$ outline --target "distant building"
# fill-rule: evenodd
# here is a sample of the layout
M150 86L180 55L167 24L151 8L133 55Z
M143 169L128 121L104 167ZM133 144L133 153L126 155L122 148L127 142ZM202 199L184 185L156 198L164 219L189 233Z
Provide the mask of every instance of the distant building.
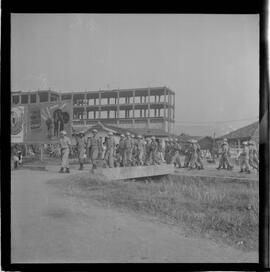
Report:
M259 142L259 122L257 121L251 124L240 128L236 130L217 138L216 140L220 143L226 137L229 143L232 148L240 148L243 141L245 141L254 140L257 144L258 146Z
M73 129L85 127L89 128L95 125L100 121L105 125L110 125L122 128L139 130L143 133L150 135L156 132L161 135L167 136L174 133L175 117L175 93L167 87L152 87L150 88L118 89L114 90L84 91L86 92L58 92L50 90L42 90L26 92L20 91L12 92L11 99L12 105L19 105L36 104L48 102L65 101L71 101L73 106L72 109L72 125Z
M214 147L214 144L215 142L213 138L209 136L207 136L200 138L198 141L198 142L202 150L207 150L212 151Z

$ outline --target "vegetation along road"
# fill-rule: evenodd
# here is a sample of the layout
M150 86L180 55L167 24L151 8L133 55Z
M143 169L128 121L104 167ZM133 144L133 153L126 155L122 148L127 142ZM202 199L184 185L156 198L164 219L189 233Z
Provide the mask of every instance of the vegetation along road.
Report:
M219 184L208 181L192 180L188 183L185 179L177 181L172 178L167 180L146 181L117 181L108 183L96 180L89 181L87 172L76 174L59 174L55 171L36 171L24 169L12 171L11 190L12 203L11 210L12 249L11 256L13 263L66 262L246 262L258 262L256 231L257 210L256 183L233 184L225 182ZM243 196L239 201L239 194ZM221 213L219 205L223 207Z

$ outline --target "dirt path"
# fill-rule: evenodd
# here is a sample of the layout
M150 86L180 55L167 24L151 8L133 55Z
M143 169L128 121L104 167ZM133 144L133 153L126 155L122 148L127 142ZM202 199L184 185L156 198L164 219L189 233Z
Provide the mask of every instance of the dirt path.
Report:
M12 171L11 187L12 191L12 223L11 227L12 233L12 262L16 263L57 262L159 262L257 262L257 252L246 253L232 248L219 246L210 241L196 238L185 237L179 228L151 221L146 218L118 211L112 208L102 207L91 202L62 194L46 180L57 178L62 178L63 174L48 172L25 170Z

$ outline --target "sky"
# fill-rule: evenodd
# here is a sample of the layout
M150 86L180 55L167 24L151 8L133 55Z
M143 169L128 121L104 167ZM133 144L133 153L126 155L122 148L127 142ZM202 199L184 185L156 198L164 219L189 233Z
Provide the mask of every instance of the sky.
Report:
M259 15L162 14L11 14L11 90L33 91L39 89L50 89L63 92L105 89L167 86L176 93L175 134L185 133L201 136L214 134L219 136L258 120L259 112Z

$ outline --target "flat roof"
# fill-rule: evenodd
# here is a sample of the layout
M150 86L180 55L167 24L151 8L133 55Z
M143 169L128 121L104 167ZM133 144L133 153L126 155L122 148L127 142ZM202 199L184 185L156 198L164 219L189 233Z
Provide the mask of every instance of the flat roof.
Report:
M159 86L157 87L151 87L137 88L117 89L106 90L86 91L88 90L82 91L69 91L65 92L62 90L57 91L53 90L30 90L26 91L18 90L12 90L11 93L14 94L34 93L50 92L53 93L61 95L71 94L75 94L96 93L104 93L106 94L118 92L118 91L122 93L131 93L134 89L137 95L141 93L146 92L147 92L149 88L151 93L151 91L159 92L163 91L165 89L170 93L174 94L176 93L169 88L165 86Z

